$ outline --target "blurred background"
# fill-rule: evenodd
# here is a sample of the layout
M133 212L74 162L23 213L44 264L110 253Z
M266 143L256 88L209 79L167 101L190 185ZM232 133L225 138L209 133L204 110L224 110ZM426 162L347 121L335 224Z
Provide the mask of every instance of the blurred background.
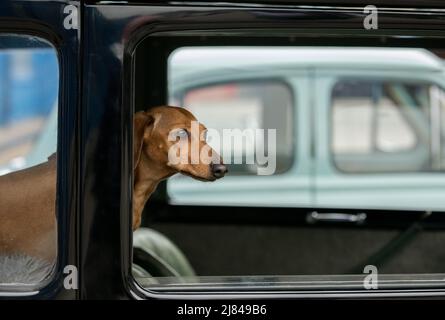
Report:
M58 60L56 52L49 44L37 38L26 36L0 36L0 175L44 161L47 155L41 154L47 152L55 152L55 141L57 141L57 130L51 132L53 138L46 141L44 146L38 151L39 155L33 154L33 150L41 137L43 132L52 128L57 128L57 123L48 123L51 113L57 114L57 104L59 80Z
M205 126L219 130L221 137L223 128L254 129L275 129L277 133L276 146L277 169L272 176L262 177L257 175L258 164L246 165L246 159L258 150L267 150L267 137L259 141L245 139L234 147L233 141L220 141L213 145L223 156L225 162L229 164L229 176L210 185L203 185L187 177L175 177L169 181L167 189L172 204L207 204L214 205L335 207L432 210L445 209L442 193L445 183L442 172L445 164L445 103L443 91L445 83L444 63L437 53L418 48L309 47L183 47L174 51L169 58L169 96L171 104L186 106ZM232 156L235 151L244 159L243 164L235 164L237 159Z

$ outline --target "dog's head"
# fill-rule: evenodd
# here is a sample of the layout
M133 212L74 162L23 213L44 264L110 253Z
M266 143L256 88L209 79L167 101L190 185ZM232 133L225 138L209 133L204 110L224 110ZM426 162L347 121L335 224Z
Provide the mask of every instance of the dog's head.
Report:
M157 174L165 178L178 172L202 181L213 181L222 177L227 173L227 169L222 162L221 158L207 143L205 138L207 129L188 111L180 107L163 106L154 108L146 112L142 111L135 114L134 121L134 169L140 168L155 169Z

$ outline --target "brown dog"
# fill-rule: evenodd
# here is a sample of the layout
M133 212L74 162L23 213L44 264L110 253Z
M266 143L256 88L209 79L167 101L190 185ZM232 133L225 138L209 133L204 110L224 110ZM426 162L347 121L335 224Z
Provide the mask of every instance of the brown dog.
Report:
M142 212L146 202L160 181L169 177L178 172L203 181L213 181L224 176L228 169L222 164L222 160L218 154L207 145L206 141L199 138L207 129L199 123L199 132L194 133L191 129L192 121L197 121L195 117L185 109L174 107L156 107L147 112L139 112L135 114L134 125L134 180L133 203L133 231L140 226ZM175 133L179 136L186 135L186 145L188 156L186 163L172 164L167 157L171 147L179 141L169 141L169 133ZM192 164L192 142L199 144L198 152L207 147L211 151L214 162L207 164L200 161L196 164Z
M211 181L224 176L227 171L220 158L209 146L191 131L191 122L197 120L192 114L184 109L175 107L165 106L151 109L147 112L139 112L134 115L134 180L133 203L133 230L140 226L142 211L148 199L160 181L169 177L179 172L204 181ZM52 261L56 254L56 229L55 208L56 186L56 157L53 156L45 163L0 177L0 255L24 254ZM177 142L168 140L170 133L176 131L181 136L186 136L184 148L191 150L191 141L198 141L199 150L205 147L209 148L216 163L187 163L171 164L168 156L170 147ZM199 123L199 135L207 129Z
M0 255L6 255L23 254L48 260L52 260L56 253L56 246L57 241L56 230L55 209L56 187L56 155L49 157L47 162L19 171L8 174L0 177Z

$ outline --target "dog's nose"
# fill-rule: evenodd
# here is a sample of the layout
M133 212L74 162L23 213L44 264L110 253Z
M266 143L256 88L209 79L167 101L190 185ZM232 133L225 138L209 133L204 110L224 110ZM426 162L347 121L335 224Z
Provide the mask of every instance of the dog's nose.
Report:
M212 164L212 166L211 168L213 176L218 179L224 177L224 176L228 171L227 167L225 165L221 164Z

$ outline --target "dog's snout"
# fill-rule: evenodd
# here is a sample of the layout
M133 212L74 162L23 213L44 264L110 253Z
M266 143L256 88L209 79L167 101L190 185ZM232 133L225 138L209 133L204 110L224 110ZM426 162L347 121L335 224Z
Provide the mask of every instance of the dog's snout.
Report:
M222 164L212 164L212 166L211 168L213 176L218 179L224 177L228 170L226 166Z

